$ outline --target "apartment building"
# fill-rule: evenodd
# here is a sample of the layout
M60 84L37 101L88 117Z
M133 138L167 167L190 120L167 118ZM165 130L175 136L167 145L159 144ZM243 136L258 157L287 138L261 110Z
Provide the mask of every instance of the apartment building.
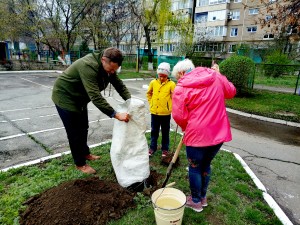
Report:
M270 41L274 40L274 34L272 31L272 27L262 27L260 23L261 20L268 20L272 17L267 13L266 6L258 0L176 0L172 0L172 11L185 10L192 20L194 25L194 42L196 43L195 50L197 52L204 52L206 57L223 58L229 57L232 53L236 52L237 48L240 44L246 44L251 47L252 58L257 62L261 61L258 52L262 49L267 48ZM171 42L170 41L170 36L164 45L160 45L159 49L161 54L172 54L174 51L177 45L175 36L171 38L175 41ZM269 4L271 4L276 0L269 0Z

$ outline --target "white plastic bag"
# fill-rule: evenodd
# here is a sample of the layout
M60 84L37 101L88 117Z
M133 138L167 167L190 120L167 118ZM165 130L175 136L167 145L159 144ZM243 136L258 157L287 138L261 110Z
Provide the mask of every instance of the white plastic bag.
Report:
M130 119L128 123L122 121L116 120L114 122L112 141L110 153L112 164L119 184L123 187L127 187L137 182L141 182L148 178L150 174L149 158L148 153L148 146L147 141L145 136L146 126L146 108L144 102L140 100L136 99L129 99L124 103L119 105L117 111L120 112L126 112L130 114Z

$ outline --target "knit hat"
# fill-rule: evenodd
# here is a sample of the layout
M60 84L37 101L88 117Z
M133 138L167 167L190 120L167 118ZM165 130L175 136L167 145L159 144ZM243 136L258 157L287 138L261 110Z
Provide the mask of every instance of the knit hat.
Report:
M165 62L161 62L163 63L160 63L157 69L157 74L164 74L168 76L170 75L170 64Z

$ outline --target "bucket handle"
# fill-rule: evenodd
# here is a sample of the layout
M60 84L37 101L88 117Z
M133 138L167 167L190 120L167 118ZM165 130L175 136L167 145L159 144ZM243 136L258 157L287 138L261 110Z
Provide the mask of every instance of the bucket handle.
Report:
M156 203L158 199L162 194L164 192L165 188L174 186L176 183L177 182L173 182L171 183L166 185L158 196L155 200L154 203L154 209L157 210Z

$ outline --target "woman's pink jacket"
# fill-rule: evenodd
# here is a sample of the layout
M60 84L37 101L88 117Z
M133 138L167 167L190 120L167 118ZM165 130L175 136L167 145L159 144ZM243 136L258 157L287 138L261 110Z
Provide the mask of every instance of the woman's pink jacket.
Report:
M210 146L225 142L231 141L232 139L229 120L226 112L225 103L225 99L229 99L234 97L236 93L236 89L232 83L228 81L226 77L211 69L202 67L198 67L196 68L179 79L172 98L173 102L172 114L173 118L185 134L184 139L184 144L187 146L199 147Z

